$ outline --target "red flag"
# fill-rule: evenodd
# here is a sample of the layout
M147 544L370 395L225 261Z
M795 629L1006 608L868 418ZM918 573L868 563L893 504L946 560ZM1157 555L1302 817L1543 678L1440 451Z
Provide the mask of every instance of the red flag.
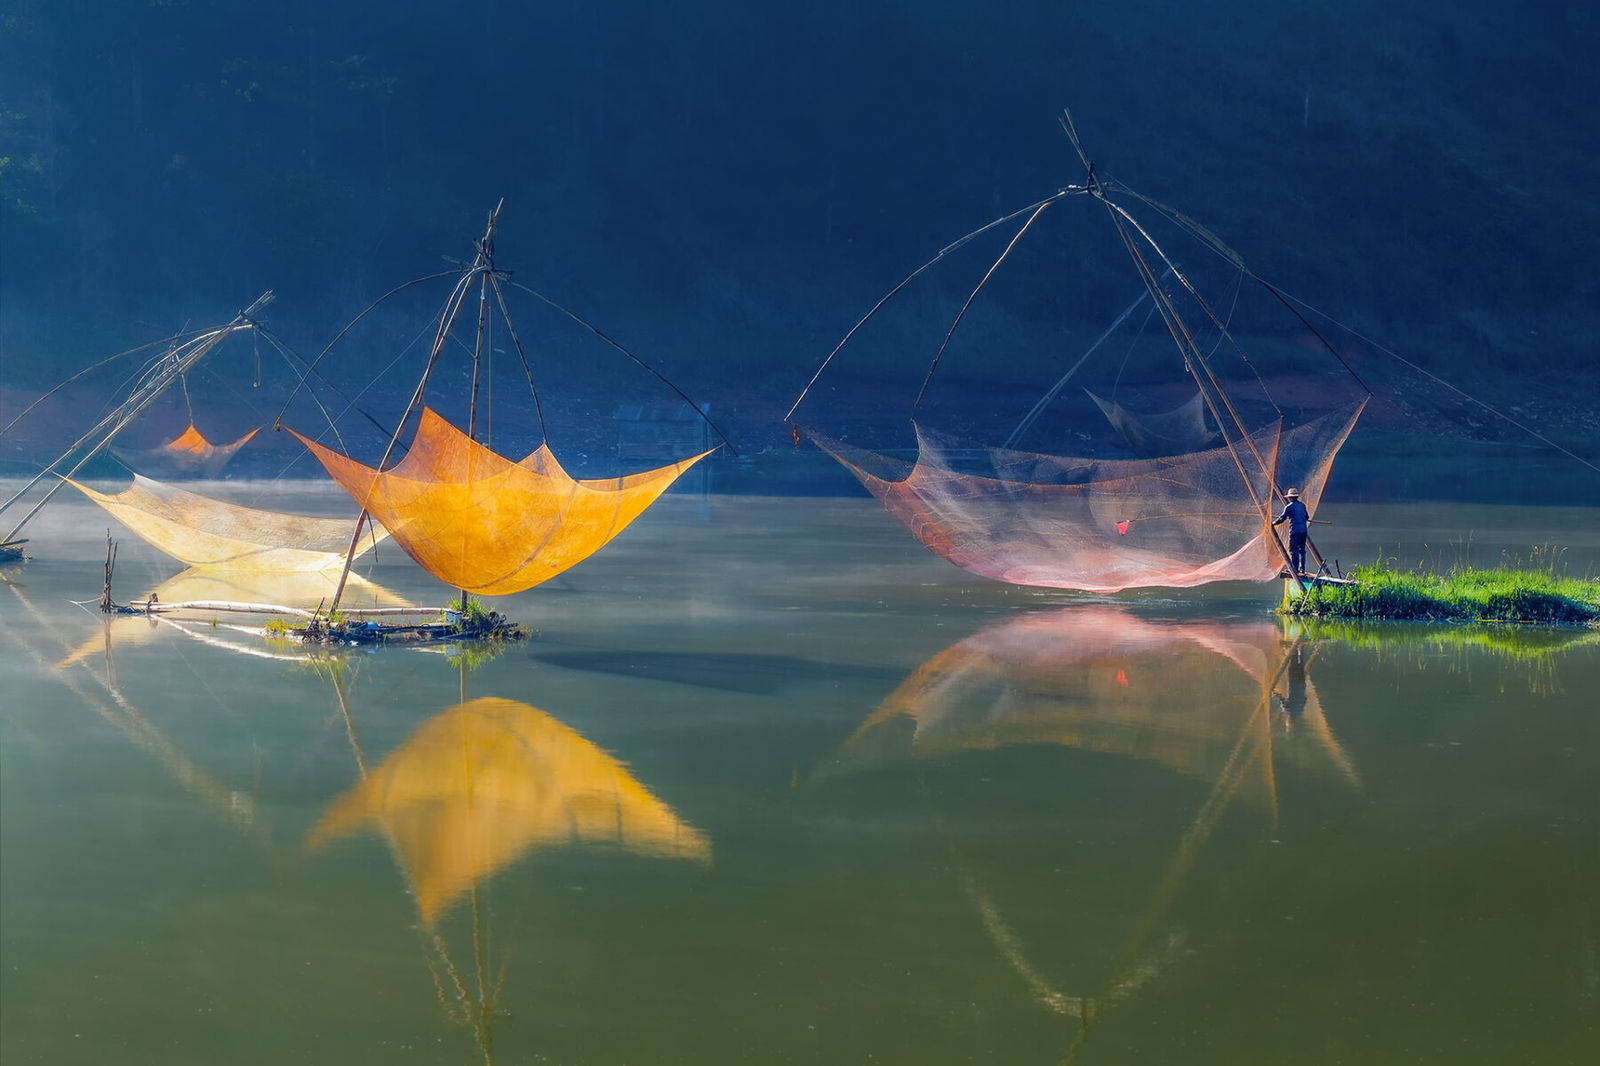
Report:
M1121 535L1126 535L1128 531L1130 524L1129 520L1123 520L1116 523L1116 528L1120 536Z

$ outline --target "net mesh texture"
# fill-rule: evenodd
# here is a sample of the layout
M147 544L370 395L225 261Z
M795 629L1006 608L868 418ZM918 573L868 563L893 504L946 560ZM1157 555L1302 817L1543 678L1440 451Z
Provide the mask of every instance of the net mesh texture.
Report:
M218 476L239 450L257 435L259 428L251 430L233 442L225 444L212 444L191 421L182 434L159 447L148 449L126 449L113 446L111 452L135 469L151 471L170 476L177 475L206 478Z
M376 517L411 558L438 580L480 596L513 594L539 584L591 556L622 531L707 452L664 467L617 478L576 480L568 475L545 444L519 462L511 462L465 434L429 408L424 408L409 452L396 466L382 472L295 433L340 486Z
M1268 523L1274 515L1274 484L1299 487L1302 501L1315 513L1337 453L1362 413L1364 402L1288 429L1276 422L1228 445L1181 455L1139 459L1087 459L990 448L969 448L917 425L918 457L910 463L811 433L812 439L837 459L926 547L970 572L1014 584L1108 593L1142 587L1189 587L1218 580L1266 580L1275 577L1286 563Z
M190 566L228 567L266 571L320 571L342 566L354 529L352 519L314 517L246 507L198 494L136 474L128 489L107 495L76 481L67 481L136 535L160 551ZM380 528L366 533L357 547L358 554L370 549L388 535Z

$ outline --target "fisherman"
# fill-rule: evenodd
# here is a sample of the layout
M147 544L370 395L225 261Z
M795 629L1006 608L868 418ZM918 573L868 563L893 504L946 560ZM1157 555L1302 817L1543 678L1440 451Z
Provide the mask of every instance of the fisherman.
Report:
M1305 558L1309 517L1308 510L1300 500L1300 495L1297 488L1289 488L1284 494L1286 502L1282 512L1271 524L1275 527L1288 520L1290 525L1288 549L1290 558L1291 575L1296 576L1305 573Z

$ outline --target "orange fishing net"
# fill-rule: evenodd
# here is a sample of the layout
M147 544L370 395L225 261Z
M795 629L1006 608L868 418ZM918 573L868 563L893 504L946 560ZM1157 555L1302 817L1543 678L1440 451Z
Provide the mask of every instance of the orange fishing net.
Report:
M1178 456L1125 460L1096 460L986 448L970 449L916 426L919 454L912 464L813 434L815 441L847 467L921 543L950 561L975 573L1015 584L1107 592L1139 587L1187 587L1218 580L1268 580L1285 564L1266 524L1282 503L1273 496L1273 484L1299 486L1303 502L1314 513L1338 451L1365 407L1363 403L1286 430L1276 423L1252 434L1248 442Z
M431 927L454 899L533 848L564 846L613 849L650 857L710 860L710 841L649 792L621 763L551 716L517 700L481 697L450 708L425 723L354 789L334 803L310 837L312 847L352 832L369 820L391 839L412 881L422 921Z
M113 453L136 469L206 477L215 476L224 468L238 450L255 437L259 429L253 429L232 443L217 445L210 443L191 422L183 433L171 441L154 449L134 450L113 447Z
M318 571L342 566L354 527L351 519L322 518L249 508L183 490L136 474L130 487L116 494L104 494L76 481L65 479L129 530L159 550L191 566L209 566L270 571ZM366 534L357 546L358 555L388 536L381 528Z
M454 587L482 595L508 595L539 584L592 555L624 529L704 453L665 467L614 479L574 480L563 470L545 444L519 462L511 462L471 438L425 407L410 451L398 465L381 472L296 434L337 482L380 521L411 558L431 574Z

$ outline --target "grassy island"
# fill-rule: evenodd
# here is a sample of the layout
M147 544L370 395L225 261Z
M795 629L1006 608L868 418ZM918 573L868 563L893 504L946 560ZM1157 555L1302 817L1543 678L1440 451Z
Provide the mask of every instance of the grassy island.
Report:
M1348 575L1356 584L1317 586L1285 602L1282 612L1296 617L1445 622L1455 623L1496 622L1600 626L1600 581L1561 577L1548 572L1508 569L1483 570L1459 568L1443 574L1421 571L1398 571L1379 565L1357 567Z

